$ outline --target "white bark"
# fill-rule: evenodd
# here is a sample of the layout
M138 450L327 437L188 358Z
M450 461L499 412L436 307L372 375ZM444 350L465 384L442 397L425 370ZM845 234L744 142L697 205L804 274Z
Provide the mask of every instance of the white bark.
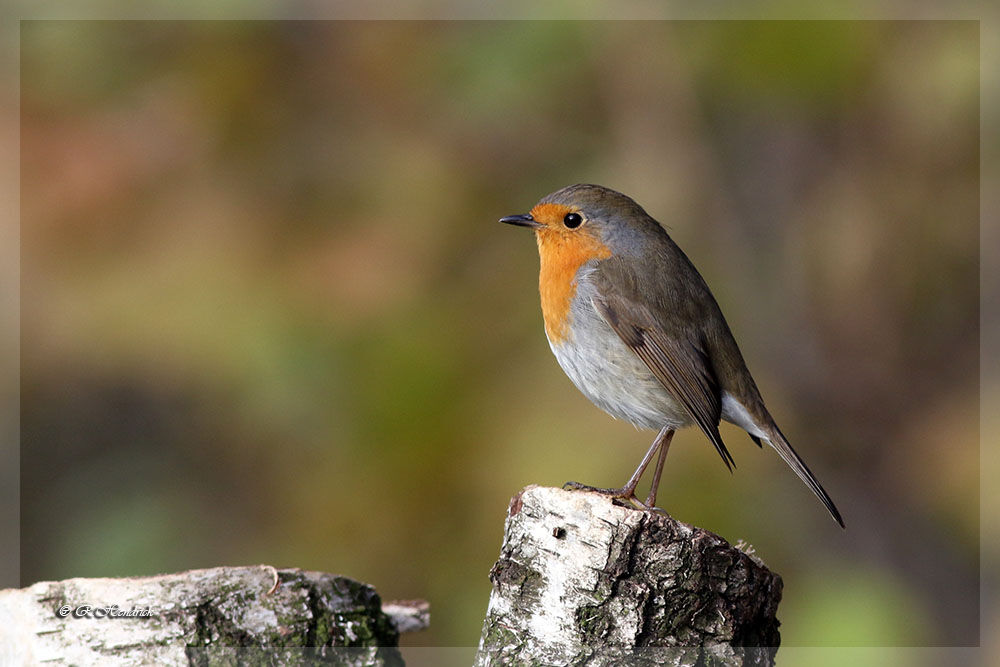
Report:
M218 568L143 578L81 578L55 582L41 582L24 589L0 591L0 664L107 665L146 665L231 664L238 660L269 664L271 658L292 663L311 658L334 658L338 664L402 664L397 650L398 626L382 609L377 593L370 586L335 575L291 569L278 571L269 566ZM406 620L408 630L426 626L427 608L415 603L396 603L396 616Z
M775 614L781 592L781 580L758 559L734 547L716 535L665 516L619 506L605 496L594 493L531 486L511 501L500 558L490 573L494 585L480 642L477 664L622 664L621 660L651 664L700 664L699 660L729 665L770 664L779 639Z

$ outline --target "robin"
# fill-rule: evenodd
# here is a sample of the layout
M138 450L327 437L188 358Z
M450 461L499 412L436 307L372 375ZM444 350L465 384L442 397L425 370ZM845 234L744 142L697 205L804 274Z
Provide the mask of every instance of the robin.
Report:
M789 443L769 413L720 308L701 275L660 224L630 197L601 186L577 183L545 196L529 213L501 218L500 222L534 229L540 256L539 288L546 336L559 365L583 394L613 417L659 432L632 476L621 489L601 489L569 481L567 488L597 491L652 511L668 447L676 429L696 424L709 439L731 472L735 464L717 429L721 418L744 429L759 447L766 441L811 489L842 528L843 520L828 494ZM644 503L635 496L636 485L659 451L648 496Z

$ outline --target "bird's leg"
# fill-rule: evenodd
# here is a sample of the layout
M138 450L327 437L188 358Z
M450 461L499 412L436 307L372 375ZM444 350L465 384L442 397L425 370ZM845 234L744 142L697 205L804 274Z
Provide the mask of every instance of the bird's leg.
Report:
M662 440L660 447L660 451L654 473L649 494L645 502L646 506L651 508L655 507L656 496L665 459L675 430L666 430L666 426L657 436L658 441Z
M651 505L643 503L636 498L634 492L642 475L652 459L658 448L660 448L665 438L669 446L669 438L672 437L673 431L667 427L663 427L656 437L637 468L625 485L619 489L613 489L594 487L575 482L568 482L562 486L566 489L594 491L615 498L626 500L643 509L652 509Z

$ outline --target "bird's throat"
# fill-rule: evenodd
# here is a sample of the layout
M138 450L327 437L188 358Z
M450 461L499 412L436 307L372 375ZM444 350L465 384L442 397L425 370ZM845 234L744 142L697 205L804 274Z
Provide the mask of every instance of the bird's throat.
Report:
M570 324L569 320L571 305L577 289L577 277L581 267L593 260L605 259L611 256L611 250L591 234L583 230L575 231L547 228L535 230L540 259L539 291L546 334L551 344L560 344L570 335Z

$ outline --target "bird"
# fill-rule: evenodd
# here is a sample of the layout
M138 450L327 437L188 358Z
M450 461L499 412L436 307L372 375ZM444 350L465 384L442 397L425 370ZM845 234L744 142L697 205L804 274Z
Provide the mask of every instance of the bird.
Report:
M613 417L658 433L635 471L622 488L601 488L568 481L564 488L598 492L653 512L666 454L676 429L697 425L712 444L731 473L736 464L718 430L721 420L740 426L760 448L766 441L819 499L842 529L846 525L832 499L781 431L766 407L719 305L702 276L664 228L633 199L608 187L576 183L544 196L528 213L501 217L499 222L533 229L540 258L539 289L545 334L557 362L576 387L593 403ZM636 487L655 455L656 460L649 493L643 502L635 495Z

